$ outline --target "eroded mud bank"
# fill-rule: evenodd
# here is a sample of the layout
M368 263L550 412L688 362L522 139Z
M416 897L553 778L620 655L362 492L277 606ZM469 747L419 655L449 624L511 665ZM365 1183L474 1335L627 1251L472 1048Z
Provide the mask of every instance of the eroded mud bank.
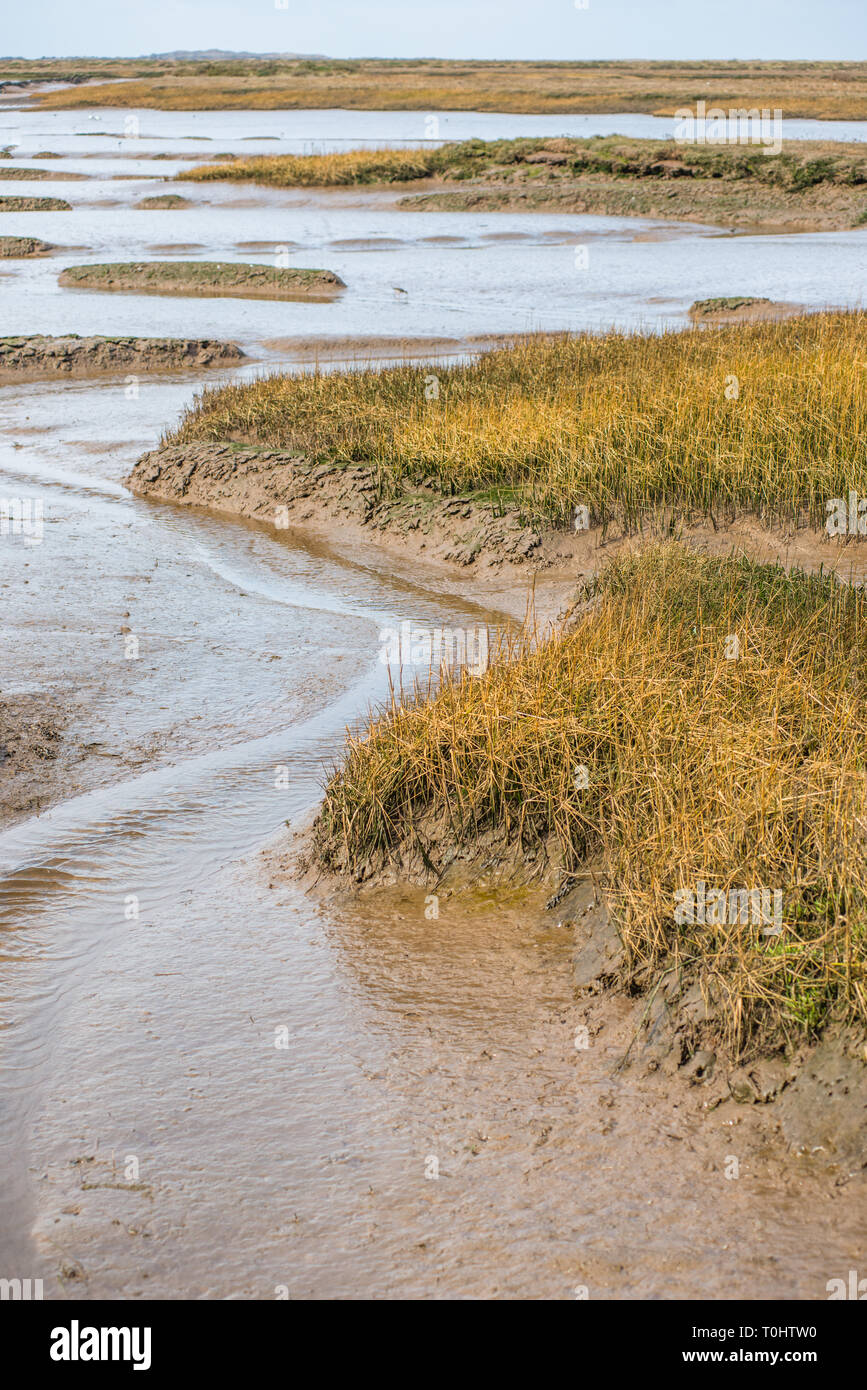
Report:
M383 495L373 467L318 464L292 454L228 444L165 445L140 457L126 483L138 495L265 521L278 528L296 529L324 537L352 537L439 567L459 585L512 590L502 607L521 616L526 609L528 583L534 582L546 616L553 617L567 605L576 583L621 549L639 544L648 534L670 531L670 518L663 516L640 533L625 533L615 527L578 530L535 524L518 511L422 488L393 497ZM797 528L766 524L754 516L743 516L726 525L695 522L677 528L685 541L719 556L737 548L759 561L777 561L809 570L834 568L844 578L859 579L867 570L867 555L856 540L844 545L808 524Z
M0 337L0 382L23 381L47 377L103 375L131 370L140 371L190 369L228 365L242 360L246 355L236 344L209 339L193 339L87 336L69 334L60 336Z

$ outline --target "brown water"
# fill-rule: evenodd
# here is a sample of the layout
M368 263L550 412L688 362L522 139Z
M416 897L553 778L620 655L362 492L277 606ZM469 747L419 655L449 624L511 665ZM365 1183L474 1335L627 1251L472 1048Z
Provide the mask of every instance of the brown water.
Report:
M201 383L169 376L0 388L0 494L41 501L46 533L38 546L0 539L0 685L4 694L54 690L74 705L73 733L90 749L61 806L0 833L0 1277L44 1277L47 1297L576 1297L825 1297L825 1282L855 1268L867 1234L864 1205L808 1161L791 1159L752 1113L701 1115L699 1092L616 1070L635 1023L629 1005L616 1006L588 1052L573 1046L583 1012L572 996L570 935L528 898L451 900L429 921L422 894L393 890L345 907L318 903L272 872L261 851L313 808L346 726L386 693L378 631L401 620L474 625L495 617L445 595L430 572L333 541L305 547L267 528L134 500L121 483L138 453L154 444ZM206 258L245 238L298 243L301 260L328 242L330 263L358 287L333 306L291 306L77 294L55 289L58 259L18 265L1 290L7 330L223 333L279 363L281 338L466 335L531 327L673 313L694 297L700 267L751 268L766 295L771 239L720 243L693 228L655 244L635 243L635 225L590 219L402 215L337 203L150 214L130 207L147 188L118 183L126 203L67 214L63 237L122 255L173 235L197 243ZM816 257L812 238L788 238L782 279L809 265L808 292L820 298L833 277L837 302L857 299L865 233L819 239L835 256ZM562 276L576 224L604 231L596 280ZM59 239L49 222L27 214L27 233ZM387 297L390 284L411 287L410 309ZM737 1182L723 1175L730 1154L742 1160Z

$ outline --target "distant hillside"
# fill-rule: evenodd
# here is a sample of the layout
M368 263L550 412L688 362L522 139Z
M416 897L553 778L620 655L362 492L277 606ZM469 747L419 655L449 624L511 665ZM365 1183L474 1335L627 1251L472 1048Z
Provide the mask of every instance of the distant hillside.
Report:
M146 59L180 61L227 61L257 59L284 60L324 59L328 55L290 52L274 52L258 53L243 51L233 51L214 49L206 50L178 50L141 56Z

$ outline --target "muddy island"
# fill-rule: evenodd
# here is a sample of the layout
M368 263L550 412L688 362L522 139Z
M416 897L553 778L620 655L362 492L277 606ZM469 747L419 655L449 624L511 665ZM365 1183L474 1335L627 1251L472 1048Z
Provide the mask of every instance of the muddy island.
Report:
M58 170L34 169L21 165L13 166L0 166L0 180L36 181L40 180L61 181L87 179L87 175L75 172Z
M17 258L21 259L47 255L55 249L54 245L36 238L22 237L0 237L0 258Z
M861 143L797 141L771 158L762 146L706 145L612 136L586 138L470 140L427 149L348 150L337 154L235 158L195 167L181 176L185 181L238 180L283 187L320 187L417 185L398 205L406 210L556 212L686 220L752 232L833 230L858 226L867 218L867 158Z
M70 334L56 337L42 335L0 338L0 380L26 380L41 377L76 375L87 376L129 371L170 370L228 365L242 360L246 355L235 343L206 339L190 339L83 336Z
M147 210L169 210L185 208L191 205L189 199L177 194L161 194L146 197L135 205L138 209Z
M72 211L71 204L62 199L46 197L34 197L11 195L0 195L0 212L23 212Z
M182 261L164 261L71 266L62 271L57 281L62 287L130 293L173 294L193 296L286 299L328 299L339 293L346 284L332 271L318 269L292 269L249 263Z
M781 319L805 313L804 305L772 300L762 297L728 296L711 298L696 301L690 306L689 317L691 321L701 324L747 323Z

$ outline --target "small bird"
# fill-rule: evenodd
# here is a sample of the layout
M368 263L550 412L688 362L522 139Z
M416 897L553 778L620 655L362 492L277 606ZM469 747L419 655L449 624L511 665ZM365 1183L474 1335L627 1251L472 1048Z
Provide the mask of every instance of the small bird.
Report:
M400 287L392 287L395 294L398 295L407 295L408 293L404 288Z

